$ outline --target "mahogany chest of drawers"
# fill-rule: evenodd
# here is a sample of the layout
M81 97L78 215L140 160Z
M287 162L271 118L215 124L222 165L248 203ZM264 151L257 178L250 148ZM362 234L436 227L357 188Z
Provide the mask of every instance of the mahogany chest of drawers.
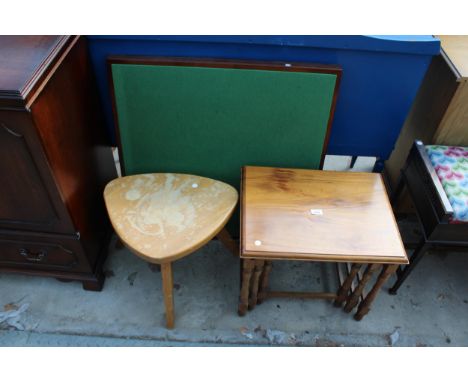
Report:
M110 146L106 141L102 116L93 73L88 58L86 38L77 36L0 36L0 272L14 272L55 277L61 280L79 280L87 290L101 290L103 282L102 266L106 256L110 227L105 209L102 192L106 183L117 176Z

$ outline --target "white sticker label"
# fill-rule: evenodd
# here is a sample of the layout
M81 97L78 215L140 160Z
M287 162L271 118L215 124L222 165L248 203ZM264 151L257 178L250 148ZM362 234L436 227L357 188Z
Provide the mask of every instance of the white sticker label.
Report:
M323 210L321 209L311 209L310 212L313 215L321 215L319 216L323 215Z
M192 188L198 188L198 184L197 183L193 183L192 186Z
M254 244L257 246L261 246L262 242L259 240L255 240Z

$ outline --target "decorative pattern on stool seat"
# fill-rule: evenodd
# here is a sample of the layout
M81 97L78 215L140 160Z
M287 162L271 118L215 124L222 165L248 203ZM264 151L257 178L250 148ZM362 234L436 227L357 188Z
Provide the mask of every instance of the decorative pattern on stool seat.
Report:
M426 149L431 161L442 184L445 192L454 210L454 214L451 223L468 223L468 148L462 147L434 145L428 145Z

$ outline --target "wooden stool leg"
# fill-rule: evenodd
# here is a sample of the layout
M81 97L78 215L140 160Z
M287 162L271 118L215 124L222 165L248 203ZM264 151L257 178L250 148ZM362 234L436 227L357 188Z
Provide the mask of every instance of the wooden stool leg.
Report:
M242 259L242 281L240 295L240 301L238 309L238 313L240 316L244 316L246 312L248 307L248 303L250 286L250 282L255 262L254 260L246 259Z
M257 303L260 304L262 303L266 296L268 285L269 279L269 275L271 271L272 267L272 262L270 261L265 261L265 263L262 275L261 274L260 286L258 295L258 299Z
M335 300L334 305L337 307L341 307L343 302L345 301L348 296L352 283L362 265L360 264L353 264L349 274L343 283L340 287L337 293L337 297Z
M345 312L349 313L357 305L359 298L363 291L365 286L372 276L372 275L379 265L377 264L369 264L360 282L352 294L348 298L346 304L344 308Z
M251 310L252 309L256 306L257 302L257 298L258 294L260 277L263 271L264 264L264 260L256 260L251 285L249 304L248 308Z
M409 264L403 267L401 271L397 272L397 280L394 285L390 288L389 293L395 295L403 283L412 271L422 258L425 253L429 247L429 246L424 237L419 243L417 247L414 251L409 260Z
M369 312L372 303L375 299L379 292L381 288L388 279L391 274L395 272L398 266L396 265L384 265L380 274L376 282L370 291L365 298L361 303L358 308L358 310L354 317L354 318L359 321Z
M173 278L171 262L161 264L161 270L163 291L164 299L166 314L166 325L168 329L172 329L174 326L174 317L173 294Z
M217 235L218 240L230 251L231 251L234 256L239 256L239 247L238 242L234 240L226 229L227 228L223 228Z

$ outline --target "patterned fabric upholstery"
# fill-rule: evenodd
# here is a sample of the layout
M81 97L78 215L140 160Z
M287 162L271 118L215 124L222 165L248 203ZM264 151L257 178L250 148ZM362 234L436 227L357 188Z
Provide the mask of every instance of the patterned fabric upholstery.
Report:
M454 211L454 215L451 222L454 223L468 223L468 148L462 147L446 146L434 145L425 147L442 185Z

